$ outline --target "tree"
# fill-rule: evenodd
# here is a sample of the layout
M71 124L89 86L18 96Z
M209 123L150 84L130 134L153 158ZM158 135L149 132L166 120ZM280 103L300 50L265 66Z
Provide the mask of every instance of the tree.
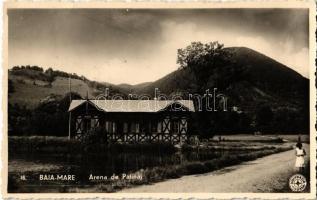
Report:
M266 104L265 104L258 106L258 107L256 111L256 125L258 129L264 132L268 132L272 131L271 128L271 126L274 115L270 106Z
M43 72L44 71L43 68L39 67L35 65L36 66L31 66L31 69L36 71Z
M195 83L194 92L200 94L204 94L206 90L210 87L221 87L225 85L222 79L226 76L226 79L230 79L235 74L228 76L227 74L232 65L231 54L230 52L223 48L225 46L217 42L212 42L204 44L200 42L193 42L184 49L178 49L177 56L177 64L179 64L181 69L188 69L194 75ZM214 113L212 114L208 111L206 109L205 101L202 101L202 110L196 118L199 121L197 126L199 133L202 137L210 137L213 135L212 130L215 126L215 122L212 118Z
M54 72L52 68L48 68L47 71L46 69L44 73L47 75L48 79L48 80L50 83L54 81L54 73L53 75Z
M20 70L20 67L19 66L15 66L11 69L14 71Z
M232 64L231 60L231 56L230 52L225 50L223 47L224 45L217 42L212 42L204 44L200 42L192 42L190 45L183 49L178 49L177 58L177 62L180 66L181 69L189 69L194 74L198 87L198 91L196 92L202 93L207 89L208 83L210 76L215 69L222 66Z
M14 93L15 89L14 88L13 81L10 79L8 79L8 93L11 94L9 93Z
M68 109L70 105L70 96L71 94L71 99L74 100L82 99L82 98L79 94L75 92L73 92L69 93L65 94L65 95L59 102L59 109L63 112L67 112Z
M51 76L53 73L53 69L51 68L47 68L49 69L45 70L45 74L48 74L46 75Z

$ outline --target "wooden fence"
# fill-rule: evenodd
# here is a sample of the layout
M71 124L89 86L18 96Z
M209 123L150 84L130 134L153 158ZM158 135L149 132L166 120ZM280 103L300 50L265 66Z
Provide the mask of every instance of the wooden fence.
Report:
M131 134L127 133L129 134L105 134L105 136L106 142L111 143L142 143L149 142L147 143L156 142L166 142L174 144L181 144L186 142L189 138L186 134L178 134L158 133L154 134L136 133ZM80 135L77 135L76 139L81 139Z

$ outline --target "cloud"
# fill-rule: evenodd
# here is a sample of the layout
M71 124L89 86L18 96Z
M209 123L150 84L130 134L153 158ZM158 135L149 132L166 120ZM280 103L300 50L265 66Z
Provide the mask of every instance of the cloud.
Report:
M227 47L238 46L245 46L260 52L292 68L303 75L308 77L308 67L307 22L307 13L295 10L255 10L233 9L224 10L220 9L210 10L129 10L106 10L102 9L92 10L55 10L16 10L9 13L9 67L16 65L38 65L46 68L51 67L68 72L80 74L90 79L115 83L129 83L133 84L148 81L154 81L177 69L176 58L178 48L183 48L195 41L207 42L218 41ZM296 15L295 19L290 17Z
M286 38L284 42L280 42L280 44L273 43L269 43L268 41L261 37L237 37L235 46L245 46L264 54L289 67L306 77L309 77L309 52L308 48L304 47L305 48L297 49L294 45L294 41L290 38Z
M272 54L272 50L273 48L270 43L269 43L263 39L264 38L257 36L259 37L251 37L239 36L241 37L237 37L235 41L232 45L239 46L244 46L250 48L259 52L266 55Z
M195 24L189 22L185 23L176 23L172 21L167 21L162 24L164 32L163 33L163 42L161 45L161 55L165 54L164 58L172 60L176 60L176 49L185 47L193 41L200 41L204 43L212 41L218 41L225 44L226 47L237 47L241 46L250 48L270 57L283 64L291 68L306 77L309 75L308 68L309 70L309 53L306 47L299 49L295 48L295 42L290 38L286 39L284 42L276 43L270 41L260 36L240 36L235 32L224 32L223 30L216 27L209 30L202 30Z
M309 72L310 74L309 67L309 52L308 48L303 48L296 52L297 53L288 54L288 56L285 56L281 58L282 62L286 64L287 66L291 66L295 71L299 72L299 73L307 78L309 78ZM286 54L288 53L287 51Z

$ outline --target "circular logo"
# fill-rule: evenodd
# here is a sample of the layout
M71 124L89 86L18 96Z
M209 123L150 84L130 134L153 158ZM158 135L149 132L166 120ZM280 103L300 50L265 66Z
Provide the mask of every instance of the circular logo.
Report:
M290 189L294 192L299 192L303 191L306 187L307 183L306 179L303 175L299 174L296 174L292 176L289 180L289 185Z

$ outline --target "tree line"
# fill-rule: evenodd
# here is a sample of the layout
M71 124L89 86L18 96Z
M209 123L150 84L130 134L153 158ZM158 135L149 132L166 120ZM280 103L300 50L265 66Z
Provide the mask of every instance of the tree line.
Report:
M50 66L48 69L44 70L42 67L26 65L27 66L21 65L23 66L13 66L11 70L8 71L10 71L14 74L19 75L25 75L30 77L31 78L38 78L39 80L43 80L51 82L54 81L55 77L59 76L60 77L70 78L75 79L86 81L88 81L88 79L84 76L80 76L75 73L68 73L63 71L57 70L53 70ZM30 70L34 72L36 73L28 73L25 71L30 71Z
M59 99L55 99L48 101L41 102L36 108L32 109L27 108L26 106L22 106L18 104L8 104L8 129L9 135L40 135L63 136L68 136L68 110L70 103L70 94L73 99L79 99L83 98L77 93L73 92L71 93L67 93L63 98Z

